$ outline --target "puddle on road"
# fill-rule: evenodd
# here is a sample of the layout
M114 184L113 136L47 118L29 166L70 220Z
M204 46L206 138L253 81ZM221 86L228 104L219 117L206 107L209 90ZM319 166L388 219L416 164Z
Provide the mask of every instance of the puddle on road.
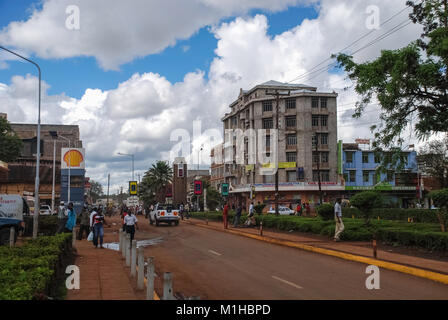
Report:
M145 240L141 240L137 241L137 248L142 247L150 246L160 244L163 240L162 236L157 238L149 239ZM118 242L114 242L112 243L104 243L103 246L107 249L116 250L114 251L119 251L119 244Z

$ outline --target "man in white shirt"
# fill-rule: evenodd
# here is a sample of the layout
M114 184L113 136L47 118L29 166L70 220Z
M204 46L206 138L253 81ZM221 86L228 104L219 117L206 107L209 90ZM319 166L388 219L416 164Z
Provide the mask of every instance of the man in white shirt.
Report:
M124 217L124 221L126 228L126 232L130 234L130 243L132 246L132 240L134 239L135 229L136 227L138 231L138 223L137 225L138 220L134 213L130 212L132 213L130 213Z
M68 219L68 213L63 201L62 202L61 200L60 205L58 208L58 217L59 223L57 233L61 233L64 231L65 225Z
M335 220L336 224L335 229L334 241L340 241L340 236L341 234L344 230L344 225L342 221L342 213L341 204L340 206L341 199L337 197L336 202L334 208Z

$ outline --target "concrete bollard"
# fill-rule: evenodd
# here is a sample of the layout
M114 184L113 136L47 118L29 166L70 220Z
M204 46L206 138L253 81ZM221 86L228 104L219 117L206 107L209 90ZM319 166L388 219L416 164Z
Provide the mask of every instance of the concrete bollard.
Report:
M119 229L119 242L118 240L119 246L119 251L122 252L122 246L123 248L122 244L122 241L123 233L122 229Z
M125 247L126 266L130 267L131 261L131 257L130 240L130 234L126 233Z
M10 248L14 247L15 243L15 229L14 227L10 227L10 235L9 239L10 243Z
M75 248L76 246L76 234L75 225L72 230L72 247Z
M260 236L263 236L263 223L261 220L260 225Z
M121 245L122 249L121 251L122 253L122 258L125 259L126 255L126 238L127 232L126 234L123 230L122 233L122 247Z
M147 270L147 289L146 300L154 300L154 278L155 272L154 261L154 257L149 257L147 263L148 261Z
M172 280L172 275L170 272L166 272L165 274L164 272L163 283L163 300L173 300Z
M131 257L131 273L130 271L131 277L135 277L136 275L136 270L137 252L136 245L137 241L136 240L132 240Z
M144 270L145 266L144 265L144 248L142 247L138 247L137 250L138 264L137 262L138 267L137 282L137 289L139 290L143 290L144 288Z

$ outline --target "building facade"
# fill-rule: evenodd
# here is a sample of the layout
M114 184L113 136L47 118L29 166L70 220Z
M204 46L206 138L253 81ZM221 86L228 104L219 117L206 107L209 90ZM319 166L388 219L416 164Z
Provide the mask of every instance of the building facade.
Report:
M361 149L360 144L356 143L343 143L343 172L345 183L345 196L348 198L360 191L374 190L382 192L384 196L399 207L408 208L419 196L418 190L419 186L418 169L416 157L417 155L415 151L404 151L406 158L403 170L399 172L393 167L385 173L377 173L376 170L380 164L385 154L377 155L368 148Z
M252 156L261 153L267 157L271 157L277 144L279 199L280 205L294 205L299 202L309 202L312 207L319 202L318 175L320 173L324 202L343 190L342 180L338 168L337 131L337 93L317 92L317 88L300 84L289 84L270 80L249 90L241 90L237 100L230 104L230 111L222 119L225 140L223 145L214 148L212 161L214 168L211 180L220 183L224 182L229 183L230 194L229 201L248 206L251 200L269 205L274 201L274 188L275 176L269 168L270 164L256 156L255 164ZM245 136L242 148L235 146L236 137L228 134L229 130L239 129L244 133L255 132L256 138ZM275 92L280 92L278 108ZM254 190L254 199L250 199L250 190ZM278 132L275 124L278 117ZM277 131L277 141L274 140Z
M62 136L71 141L71 147L82 148L82 142L80 139L79 127L76 125L63 125L41 124L41 139L40 143L41 147L39 198L42 204L46 204L51 205L52 193L54 146L56 146L55 167L55 198L57 202L61 197L61 150L68 147L68 141L61 138ZM23 196L34 196L35 186L36 162L37 138L37 124L25 124L11 123L12 130L17 133L23 143L23 147L20 156L16 161L8 163L8 175L5 177L0 177L0 193L15 194L19 194ZM59 138L53 138L50 132L57 132ZM77 183L75 178L70 182L73 184ZM72 174L77 174L74 170Z

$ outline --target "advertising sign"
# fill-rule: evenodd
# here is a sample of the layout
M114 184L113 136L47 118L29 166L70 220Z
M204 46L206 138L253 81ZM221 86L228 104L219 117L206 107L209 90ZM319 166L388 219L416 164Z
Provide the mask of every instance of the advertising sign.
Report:
M61 169L69 169L69 167L72 169L85 169L85 149L83 148L62 148L61 151Z
M195 180L194 183L194 194L197 195L202 195L202 181L198 180Z
M227 183L222 183L221 186L221 192L222 196L228 196L229 192L229 184Z
M137 181L129 181L129 187L130 195L137 195Z

